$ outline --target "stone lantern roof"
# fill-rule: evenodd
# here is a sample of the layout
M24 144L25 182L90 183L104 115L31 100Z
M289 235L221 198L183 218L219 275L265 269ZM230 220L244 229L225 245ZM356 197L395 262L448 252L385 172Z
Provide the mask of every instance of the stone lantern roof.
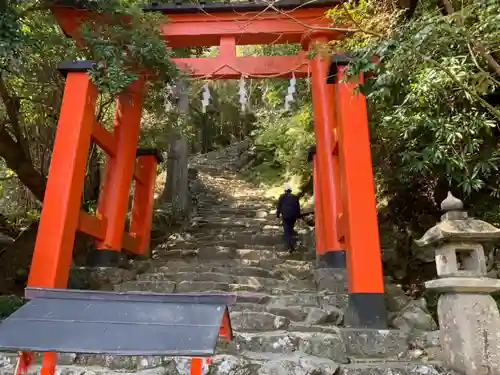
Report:
M466 211L463 210L463 203L449 192L447 197L441 204L441 210L445 212L442 216L440 222L426 232L420 239L415 241L418 246L422 247L435 246L440 243L452 241L471 242L481 243L494 241L500 238L500 229L484 221L469 217Z

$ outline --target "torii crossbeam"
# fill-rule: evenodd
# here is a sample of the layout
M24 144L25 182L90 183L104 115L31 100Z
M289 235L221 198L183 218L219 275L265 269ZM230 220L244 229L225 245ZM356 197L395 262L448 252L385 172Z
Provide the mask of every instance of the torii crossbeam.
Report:
M273 5L262 3L230 3L226 4L214 3L201 6L194 4L160 4L148 6L145 10L163 12L167 20L161 27L163 37L170 47L219 46L219 55L212 58L179 58L173 60L181 69L188 72L193 77L202 77L212 79L238 79L243 75L255 78L290 78L293 72L296 78L305 78L310 76L309 60L306 56L307 45L313 41L311 34L323 31L331 39L342 38L344 33L341 27L338 32L330 30L332 20L326 17L326 11L336 4L340 4L341 0L320 0L306 5L293 1L281 1ZM58 1L58 6L53 8L53 12L61 27L68 36L78 39L79 27L85 20L96 19L96 15L70 0ZM305 49L295 56L236 56L236 45L302 43Z
M384 298L384 290L365 97L355 90L356 83L343 80L348 59L342 54L336 55L330 75L329 70L330 58L320 53L308 56L314 46L328 44L331 40L343 37L350 30L332 26L333 21L325 16L327 10L342 0L319 0L315 2L277 1L271 5L267 3L157 4L149 6L146 11L162 12L169 20L162 27L163 38L172 47L195 46L219 46L219 55L213 58L174 59L178 66L195 77L215 79L291 77L311 77L316 145L314 154L316 231L318 267L323 271L338 273L348 268L349 313L346 317L346 324L359 327L386 328L387 320ZM95 119L95 108L98 91L91 81L88 72L95 62L77 61L60 65L66 82L43 206L29 279L29 287L66 289L71 262L75 232L79 229L96 239L95 265L116 266L123 253L146 254L151 226L154 184L157 163L162 160L156 150L137 150L140 122L147 77L143 76L131 84L118 98L113 131L105 130ZM80 213L80 205L87 160L91 142L97 143L108 155L96 216ZM80 22L100 17L91 11L91 2L87 0L58 0L51 9L67 36L78 40ZM301 43L302 50L295 56L236 56L236 46L241 44ZM130 189L133 179L136 183L129 233L124 230ZM44 375L52 375L55 356L49 353L46 358L50 368Z

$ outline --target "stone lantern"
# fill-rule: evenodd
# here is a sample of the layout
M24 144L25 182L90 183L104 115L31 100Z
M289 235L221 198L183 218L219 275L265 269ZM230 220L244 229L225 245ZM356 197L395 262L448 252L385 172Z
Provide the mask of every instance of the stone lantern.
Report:
M483 221L468 217L467 212L463 210L463 203L449 192L447 198L441 203L441 208L444 212L439 223L427 231L421 239L416 241L418 246L434 248L438 279L426 282L425 287L440 294L437 310L440 329L440 339L446 365L455 370L468 375L500 375L500 314L496 303L489 293L500 290L500 280L486 277L486 261L482 244L500 239L500 230L492 225Z

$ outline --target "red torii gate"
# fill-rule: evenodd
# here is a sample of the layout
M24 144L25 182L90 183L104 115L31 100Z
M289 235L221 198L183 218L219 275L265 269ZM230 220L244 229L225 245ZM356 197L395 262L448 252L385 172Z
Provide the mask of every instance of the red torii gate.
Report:
M220 46L219 55L213 58L174 58L175 63L194 77L217 79L284 77L306 78L311 75L316 137L315 159L315 201L318 267L336 270L347 268L350 312L346 318L348 324L363 327L383 328L387 325L380 250L365 98L353 90L355 82L343 83L344 69L348 62L343 55L335 56L330 74L330 60L319 54L309 60L306 55L311 48L344 36L341 32L327 29L331 22L324 13L342 0L325 0L307 4L275 3L273 11L264 3L160 4L151 5L145 10L163 12L170 20L162 26L163 37L171 47L204 46ZM143 255L148 247L151 224L155 170L160 155L152 150L136 150L139 131L145 79L138 79L118 98L114 132L109 132L96 122L94 113L97 91L87 73L93 62L77 61L62 64L61 69L66 75L66 83L44 202L29 280L31 287L66 288L75 233L78 229L98 239L96 264L114 266L122 251ZM109 155L97 215L93 217L79 210L88 152L92 141L96 143ZM63 31L69 36L78 39L79 23L96 16L81 1L61 0L51 8ZM297 56L236 56L236 45L267 44L274 43L301 43L302 50ZM133 179L137 181L132 212L130 233L124 233L129 189Z

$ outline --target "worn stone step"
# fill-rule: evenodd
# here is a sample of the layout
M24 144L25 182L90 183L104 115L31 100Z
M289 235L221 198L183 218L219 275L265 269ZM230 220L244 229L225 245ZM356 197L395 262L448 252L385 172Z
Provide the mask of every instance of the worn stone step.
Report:
M267 312L252 312L247 311L243 312L232 312L231 317L232 326L235 331L261 331L284 330L288 328L290 324L290 320L283 316L277 315Z
M198 242L192 242L173 245L167 250L162 250L158 249L153 252L154 256L164 259L179 259L196 258L210 260L221 259L219 260L242 259L257 262L263 260L278 258L285 260L301 260L310 258L312 255L301 252L295 252L291 254L280 247L247 245L243 247L242 244L238 244L230 240L216 241L202 245Z
M223 244L224 243L233 244L238 247L249 246L272 246L283 245L283 238L282 233L278 232L274 233L264 233L261 230L257 231L216 232L211 231L207 232L200 231L194 234L191 242L195 241L201 244L213 243L215 241L222 241L221 246L228 246Z
M248 244L249 249L238 249L243 245L234 241L225 239L220 243L226 245L225 247L220 245L203 247L198 250L198 255L200 259L230 259L235 258L252 260L256 260L277 256L276 250L269 250L269 247L259 248ZM257 255L264 251L261 257ZM282 256L286 256L286 254L281 254Z
M401 375L432 375L451 374L444 368L440 362L409 362L399 361L381 362L375 365L363 365L339 364L329 359L314 356L304 353L298 352L290 354L258 353L246 352L243 356L219 355L215 357L210 368L210 375L234 374L243 375L328 375L336 374L349 375L392 375L396 374Z
M225 248L233 250L240 248L244 249L265 250L270 250L274 249L278 246L282 248L284 244L272 245L261 245L239 242L231 238L216 238L206 235L199 237L195 237L189 240L173 241L165 246L167 248L172 250L177 249L185 250L202 249L208 249Z
M315 267L312 263L308 261L298 260L287 260L283 261L269 260L264 260L260 262L260 267L266 269L272 269L274 274L279 275L291 275L298 278L303 279L310 278L314 277L314 271Z
M248 285L252 285L256 286L260 290L268 290L279 289L284 290L307 291L313 291L317 288L313 281L296 279L281 280L274 278L254 277L240 276L236 276L236 283Z
M179 271L180 272L149 273L138 275L138 281L160 282L165 281L172 281L178 283L184 281L203 281L212 282L227 283L227 284L235 282L235 277L231 275L226 274L217 272L202 272L204 273ZM191 271L195 271L192 268Z
M327 334L278 331L272 332L264 332L260 333L240 332L235 332L234 346L228 346L225 350L229 353L235 355L242 351L270 353L289 354L299 351L311 355L327 358L339 363L348 363L348 359L344 342L339 334ZM238 348L235 351L234 347Z
M333 306L340 310L344 310L347 306L348 300L348 294L340 294L324 295L319 297L315 292L296 292L288 294L279 294L255 292L236 292L237 300L235 311L243 311L247 308L250 312L251 306L246 304L251 304L266 305L266 311L279 315L287 316L287 310L292 316L295 314L294 309L303 309L302 316L309 312L308 308L313 307L327 309ZM261 311L261 308L255 307L254 311ZM301 320L292 318L292 320Z
M371 363L342 365L337 373L340 375L392 375L396 374L401 375L430 375L453 374L444 367L442 363L438 362L426 362L410 361L406 362L400 361L381 361Z
M201 240L198 238L193 238L186 240L174 241L170 242L165 246L169 251L178 249L183 250L192 250L205 249L205 248L209 249L226 248L233 249L237 248L237 243L233 240L223 240L225 239L218 240L214 239L206 240Z
M216 204L212 204L208 202L201 201L198 205L200 211L206 210L207 211L211 210L225 212L241 211L244 212L253 212L261 210L271 210L273 209L272 205L267 204L264 202L253 202L246 200L235 200L233 201L221 201Z
M214 214L209 217L196 216L191 219L191 221L200 225L201 226L206 226L231 225L239 225L243 226L250 225L265 225L271 221L267 218L260 218L256 217L248 218L234 218L230 216Z
M223 219L223 217L218 218L214 217L212 220L200 221L194 221L189 229L191 231L210 231L227 230L231 231L246 230L264 230L268 222L264 219L255 218L247 219L241 219L225 218L226 220Z
M337 328L335 333L311 332L295 332L279 331L258 333L240 332L235 332L235 344L239 351L278 353L288 354L299 351L315 356L327 358L339 363L349 363L349 356L375 358L396 359L408 350L409 339L407 334L394 330L377 330L359 329ZM229 352L235 349L228 347Z
M188 258L184 259L161 259L150 261L136 262L139 268L148 269L152 272L225 272L224 269L231 268L237 270L237 274L244 276L276 277L280 278L295 277L299 279L314 279L314 265L309 261L289 259L281 259L277 257L270 259L264 259L254 260L244 259L212 260L205 260L202 262L197 259Z
M122 369L114 370L110 370L109 368L93 366L93 367L69 365L59 365L56 369L56 374L61 375L127 375L165 375L165 369L161 367L130 372L126 372ZM40 364L35 366L31 366L27 372L24 373L27 375L39 375L41 370ZM2 369L0 364L0 373L3 375L15 375L15 368L10 368ZM180 374L179 372L169 372L169 375ZM184 374L188 375L188 371Z
M263 353L244 352L240 355L220 354L213 357L211 365L205 365L207 375L303 375L307 374L322 375L340 374L345 375L391 375L395 374L408 375L431 375L452 374L445 369L440 362L423 362L383 361L366 364L339 364L330 359L310 355L306 353L297 352L289 354ZM57 373L67 375L166 375L189 375L189 358L153 357L123 357L100 355L87 355L61 354L58 362ZM16 356L12 356L10 360L6 360L7 357L0 356L0 374L5 375L14 375ZM29 375L39 374L40 366L31 366L28 372Z
M194 235L197 240L202 241L217 239L222 239L233 240L240 244L267 245L270 241L282 243L283 239L283 229L279 228L275 228L266 224L256 225L249 225L248 227L240 228L241 227L227 225L215 227L192 227L187 230L190 233ZM256 237L256 241L252 239L252 236Z
M118 292L143 291L158 293L173 293L176 288L176 283L171 281L152 282L142 281L128 281L114 286L114 290Z
M247 352L244 356L222 355L217 355L210 366L209 375L227 375L231 374L244 375L324 375L330 375L335 374L339 366L333 361L328 359L316 357L303 353L295 353L288 355L275 355L269 352L266 356L261 353L253 353Z
M236 253L235 257L240 259L244 259L254 261L259 261L273 259L277 258L289 260L302 260L305 254L300 252L295 252L291 254L289 252L281 250L281 248L279 252L277 249L273 250L258 248L252 247L254 248L240 248L236 249Z
M197 282L184 281L180 283L179 282L177 290L179 292L203 292L207 290L213 289L222 290L232 292L244 291L253 292L259 292L264 291L263 288L251 284L225 283L213 283L214 287L210 288L210 282L205 282L201 281Z
M287 282L282 282L282 284L274 284L274 286L265 286L258 282L255 278L237 277L235 282L215 281L217 279L222 280L223 275L218 275L214 278L212 274L213 280L201 280L197 281L189 280L170 281L168 280L140 280L128 281L115 286L113 290L120 291L147 291L161 293L171 293L175 291L180 293L193 292L207 292L212 291L237 292L241 291L254 292L266 292L270 294L275 294L279 295L286 294L296 294L308 289L295 289L287 284ZM300 287L298 284L296 287Z
M252 240L251 236L252 237L263 236L261 237L279 236L282 238L283 234L283 230L281 225L273 225L266 222L258 222L253 224L248 224L248 226L236 228L229 228L224 226L225 224L219 227L215 228L207 228L211 231L203 230L206 228L197 228L200 234L204 234L208 236L211 232L213 237L225 235L225 237L232 238L242 237L245 240Z
M186 230L193 236L193 238L200 242L211 242L215 239L229 240L234 241L238 244L245 244L269 246L271 244L276 244L281 245L283 242L283 229L279 225L259 224L248 224L248 227L240 228L236 226L226 225L214 227L192 227ZM297 241L302 241L304 236L309 235L309 231L303 229L303 233L297 232Z
M236 262L236 259L225 265L221 265L220 262L201 262L194 264L189 264L184 262L173 264L160 265L152 268L151 273L187 272L203 273L208 272L231 274L250 277L281 277L281 274L275 276L274 272L271 270L259 267L248 266Z
M338 325L342 323L344 314L343 310L332 306L324 307L323 308L310 306L287 306L277 307L272 305L268 305L245 303L238 303L230 308L230 313L231 319L234 323L234 316L240 320L246 317L246 315L242 317L242 314L248 314L250 323L252 319L262 319L263 325L268 317L266 313L279 317L286 318L289 322L285 326L297 331L305 331L309 332L322 331L325 329L325 325ZM241 330L260 330L248 325L234 329ZM266 329L271 330L270 325L266 325ZM321 328L316 328L317 325Z
M265 292L261 292L259 287L249 284L243 284L222 282L214 280L212 281L192 281L184 280L179 282L164 280L150 281L138 280L125 282L114 287L115 291L147 291L161 293L186 292L233 292L237 297L237 304L246 303L266 305L266 311L277 315L281 315L295 321L299 321L310 312L309 307L314 307L329 311L333 307L341 311L347 309L348 298L348 294L328 294L324 293L319 295L313 291L305 292L299 291L292 289L280 289L274 288ZM243 311L244 307L239 307L234 311ZM256 307L255 311L264 311ZM319 315L323 314L318 310ZM316 318L322 320L320 316Z
M268 216L267 211L264 209L261 210L267 214L265 215L263 214L259 215L259 209L248 208L226 207L219 207L210 205L206 207L199 207L197 211L197 215L204 217L210 217L210 215L217 215L229 217L238 217L245 218L259 217L263 218Z
M209 244L208 246L197 241L195 242L187 242L171 246L169 250L156 250L152 253L154 254L162 259L179 259L194 258L208 260L228 260L233 259L237 256L235 244L225 241L218 242L220 245ZM231 245L229 246L221 246L223 245Z
M255 262L239 259L227 259L229 260L212 259L202 260L194 258L188 259L160 259L145 261L141 262L149 264L148 272L177 272L175 271L189 272L193 271L198 272L214 272L217 267L224 269L230 267L241 268L248 267L261 268L273 273L272 268L267 268L260 267L259 262Z
M209 219L212 217L216 218L217 217L223 217L228 218L230 217L234 219L245 218L267 218L270 216L266 213L261 213L258 211L251 211L243 212L236 210L232 212L226 212L207 210L208 211L203 211L196 213L203 217Z
M56 374L63 375L102 375L113 374L130 375L134 374L141 375L189 375L189 368L190 358L155 356L120 356L101 354L91 354L59 353L57 363ZM15 364L17 360L17 356L11 353L5 354L0 353L0 374L5 375L10 374L14 375ZM42 355L38 354L35 360L36 365L30 367L28 374L39 375Z
M315 290L316 286L314 282L305 280L294 279L284 280L268 277L242 276L217 272L176 272L172 273L146 273L138 276L138 281L150 281L154 282L161 281L173 281L177 283L184 281L201 281L248 285L254 286L252 290L259 291L278 289L285 290L289 289L298 290ZM228 269L227 271L237 274L236 270L232 270Z
M275 246L283 245L283 237L281 233L271 234L253 234L249 233L245 234L246 233L239 234L239 233L234 236L234 240L235 240L237 244L242 246L249 245Z
M160 249L156 249L152 251L153 260L160 260L158 259L167 260L183 260L196 259L198 256L198 250L194 246L191 248L182 248Z
M207 272L201 273L197 272L195 267L194 267L185 271L166 270L165 272L146 273L138 276L138 281L149 282L155 282L172 281L177 283L184 281L205 281L210 282L231 283L234 279L231 275L215 272ZM190 271L195 271L195 272L188 272Z
M231 318L233 312L268 312L266 304L259 303L243 302L238 302L234 305L229 306L229 310Z
M344 311L348 304L348 294L324 294L320 296L313 292L299 292L295 293L274 295L268 295L267 301L268 307L268 311L283 315L286 313L280 311L280 309L286 309L296 307L316 307L324 309L327 309L332 306Z

